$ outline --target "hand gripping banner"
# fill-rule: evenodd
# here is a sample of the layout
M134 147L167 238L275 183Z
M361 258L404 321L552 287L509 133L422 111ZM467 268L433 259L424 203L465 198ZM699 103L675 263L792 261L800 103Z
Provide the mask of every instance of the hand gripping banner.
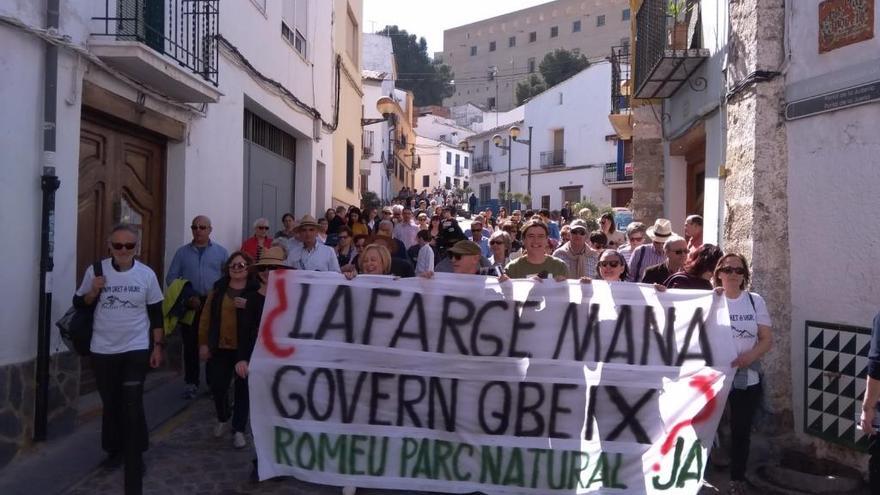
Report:
M668 291L660 294L648 285L517 280L500 283L492 277L437 274L433 279L360 276L348 282L340 274L276 270L271 276L259 339L250 366L251 419L261 479L289 475L305 481L341 486L425 490L453 493L610 494L697 494L709 451L732 380L730 365L735 356L724 298L708 291Z

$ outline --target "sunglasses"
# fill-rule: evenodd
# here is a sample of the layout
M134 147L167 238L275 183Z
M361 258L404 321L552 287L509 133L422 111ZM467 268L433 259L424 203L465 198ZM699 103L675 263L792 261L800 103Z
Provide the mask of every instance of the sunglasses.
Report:
M123 248L127 250L134 250L137 244L135 243L111 243L111 247L115 250L122 250Z
M239 263L234 263L229 265L230 270L242 270L247 268L249 264L242 262L237 262Z
M586 230L580 229L573 229L575 230L571 230L570 233L576 235L586 235Z
M720 272L727 274L735 273L738 275L744 275L747 273L745 268L739 267L733 267L727 266L719 269Z
M680 249L678 250L674 250L670 252L677 255L682 255L687 253L689 251L686 249Z
M206 230L210 228L209 226L205 225L191 225L191 229L194 230Z
M257 266L257 271L260 272L273 271L278 269L282 269L283 267L278 266L274 265L261 265Z
M457 261L461 259L463 256L462 254L456 253L451 253L451 257L455 260Z
M267 226L259 226L258 225L257 230L267 230L270 228Z
M503 241L495 240L494 241L490 241L490 245L500 245L505 243Z
M617 261L599 261L598 266L603 267L618 268L621 264L621 262Z

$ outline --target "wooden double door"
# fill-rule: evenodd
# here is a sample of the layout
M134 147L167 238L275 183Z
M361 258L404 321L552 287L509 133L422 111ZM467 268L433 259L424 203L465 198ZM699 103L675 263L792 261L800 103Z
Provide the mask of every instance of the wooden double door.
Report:
M81 123L78 196L77 267L77 284L81 279L84 271L94 261L108 256L107 238L113 226L119 223L129 223L140 231L141 237L138 259L152 268L161 282L163 273L165 156L166 143L164 139L143 130L95 113L84 112Z

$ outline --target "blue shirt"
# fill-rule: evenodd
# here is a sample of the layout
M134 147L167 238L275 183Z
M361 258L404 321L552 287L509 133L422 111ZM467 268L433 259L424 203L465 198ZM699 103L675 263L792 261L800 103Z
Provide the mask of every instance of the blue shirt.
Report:
M187 244L178 249L174 256L166 277L166 284L170 284L174 280L178 278L184 278L192 284L193 288L199 295L204 296L212 289L214 284L223 274L223 267L228 257L227 250L217 243L211 242L202 250L191 243Z
M555 240L560 240L561 236L560 228L557 222L549 221L547 225L548 227L548 237Z

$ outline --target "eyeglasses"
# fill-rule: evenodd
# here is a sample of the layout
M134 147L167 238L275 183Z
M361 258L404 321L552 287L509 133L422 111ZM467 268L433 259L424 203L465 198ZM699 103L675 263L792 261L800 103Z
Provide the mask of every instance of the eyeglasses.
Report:
M499 240L494 240L489 242L490 245L499 245L504 244L504 242Z
M191 225L191 229L194 230L206 230L210 228L210 226L204 225Z
M267 230L270 228L267 226L256 226L257 230Z
M726 274L736 273L738 275L744 275L747 273L745 268L739 267L734 267L726 266L721 268L720 267L719 271Z
M239 263L234 263L229 265L230 270L237 270L235 271L246 269L248 266L248 264L243 262L237 262Z
M586 235L586 230L582 229L574 229L570 231L571 234L578 235Z
M678 249L680 250L675 250L669 251L672 253L678 255L682 255L687 253L689 251L686 249Z
M621 261L600 261L597 266L604 267L616 268L621 265Z
M278 269L282 269L284 267L273 265L258 265L257 267L257 271L260 272L273 271Z
M123 248L127 250L134 250L137 244L135 243L111 243L111 247L115 250L122 250Z

